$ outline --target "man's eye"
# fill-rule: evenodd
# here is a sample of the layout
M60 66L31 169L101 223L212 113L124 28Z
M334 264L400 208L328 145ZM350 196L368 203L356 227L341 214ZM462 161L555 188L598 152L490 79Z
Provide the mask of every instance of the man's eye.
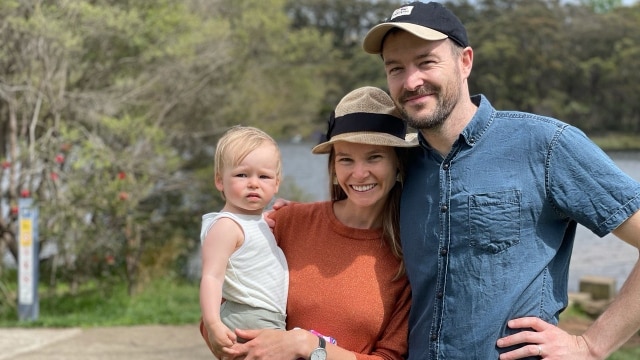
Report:
M425 60L426 61L422 61L420 64L421 67L429 66L436 63L434 60Z
M400 71L402 69L398 67L393 67L395 68L391 68L388 70L388 74L392 74L391 75L396 73Z

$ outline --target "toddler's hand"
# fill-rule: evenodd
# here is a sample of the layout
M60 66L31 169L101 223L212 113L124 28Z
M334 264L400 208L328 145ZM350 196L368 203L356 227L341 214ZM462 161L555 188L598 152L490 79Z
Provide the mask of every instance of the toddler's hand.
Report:
M208 333L209 342L211 346L213 354L219 359L221 359L225 353L223 352L223 348L229 348L233 346L237 341L237 337L235 333L228 328L224 324L220 323L217 325L212 327Z

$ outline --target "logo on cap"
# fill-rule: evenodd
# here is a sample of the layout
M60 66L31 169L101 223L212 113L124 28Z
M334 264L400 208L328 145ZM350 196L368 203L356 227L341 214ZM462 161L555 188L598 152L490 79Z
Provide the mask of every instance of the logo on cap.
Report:
M397 17L400 16L410 15L413 9L413 6L407 6L396 9L394 12L393 11L391 18L388 20L392 20Z

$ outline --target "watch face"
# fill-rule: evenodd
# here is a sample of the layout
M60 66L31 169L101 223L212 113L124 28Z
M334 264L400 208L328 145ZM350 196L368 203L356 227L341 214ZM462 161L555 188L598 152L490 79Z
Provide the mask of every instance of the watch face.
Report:
M310 360L326 360L327 356L326 350L323 348L317 348L311 353Z

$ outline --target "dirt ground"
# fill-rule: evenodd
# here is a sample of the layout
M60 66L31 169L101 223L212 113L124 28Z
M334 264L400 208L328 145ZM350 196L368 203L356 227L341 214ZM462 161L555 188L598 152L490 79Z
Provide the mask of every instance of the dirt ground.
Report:
M122 327L55 329L0 329L0 360L138 360L173 360L177 359L206 360L214 358L206 346L199 333L198 326L194 324L182 326L166 326L158 325Z
M0 360L149 360L163 360L186 359L197 360L214 359L199 334L197 324L180 326L168 326L158 325L125 327L54 329L28 329L6 328L0 329ZM560 327L572 334L582 334L591 323L588 319L573 318L561 320ZM637 334L626 343L625 347L640 346L640 335Z

